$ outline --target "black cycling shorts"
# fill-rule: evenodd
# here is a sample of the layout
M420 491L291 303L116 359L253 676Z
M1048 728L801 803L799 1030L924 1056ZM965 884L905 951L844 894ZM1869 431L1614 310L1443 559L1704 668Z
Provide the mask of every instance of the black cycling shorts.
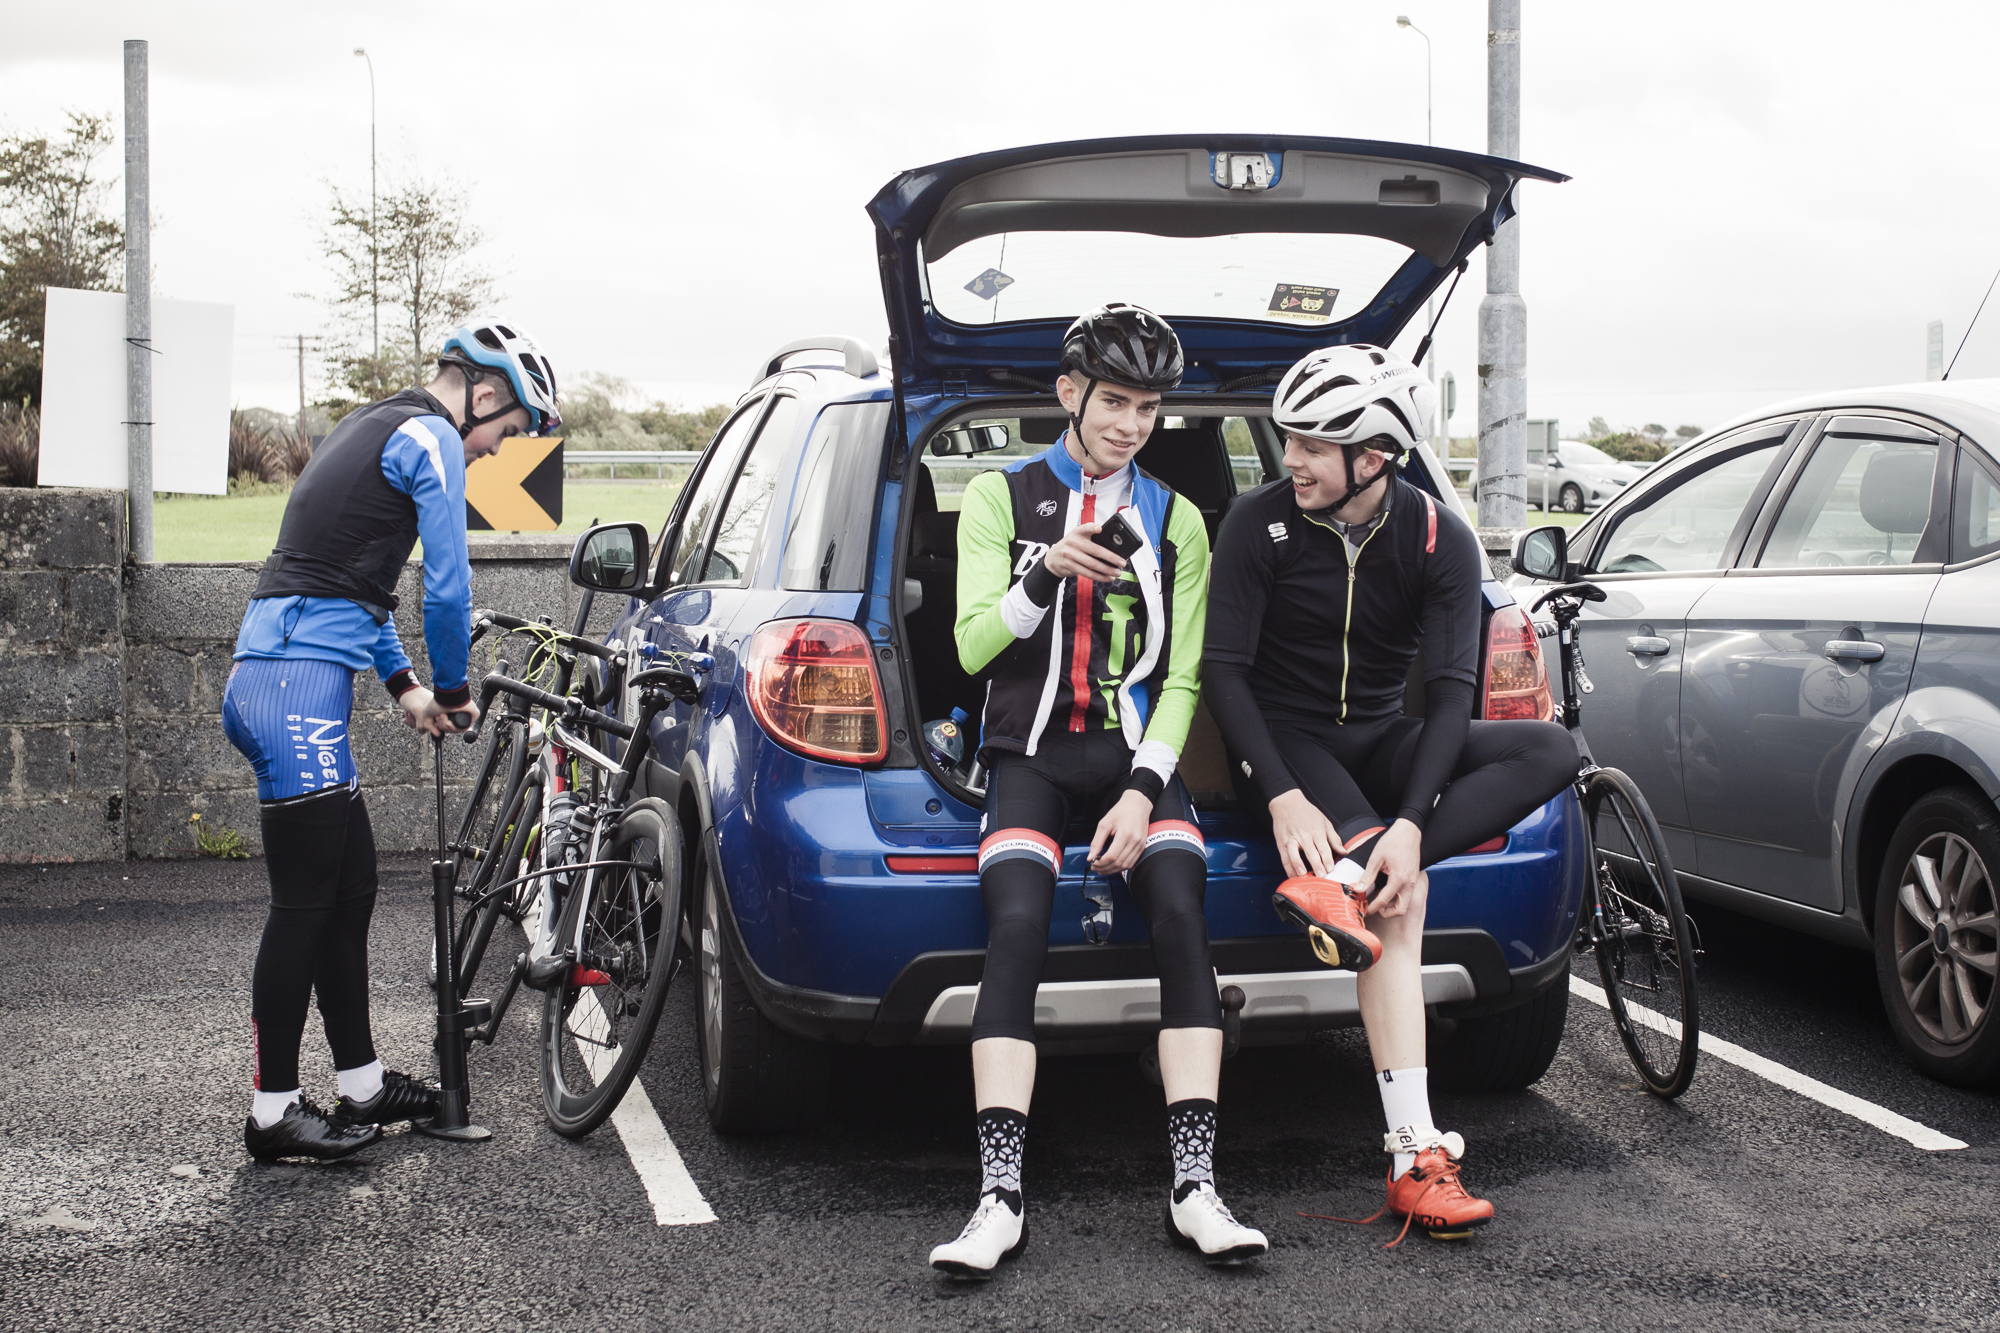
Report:
M989 776L979 859L981 886L989 921L989 944L971 1038L1009 1037L1033 1042L1035 999L1044 964L1064 836L1073 814L1095 820L1121 796L1133 757L1120 732L1095 730L1045 733L1034 756L1000 753ZM1203 910L1206 848L1183 784L1176 777L1154 802L1144 850L1129 876L1132 894L1146 920L1161 988L1161 1027L1221 1027L1221 1017Z

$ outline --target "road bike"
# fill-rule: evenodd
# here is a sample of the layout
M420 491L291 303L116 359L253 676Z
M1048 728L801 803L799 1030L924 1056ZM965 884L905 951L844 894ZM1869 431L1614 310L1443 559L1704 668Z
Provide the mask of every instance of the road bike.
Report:
M1691 1084L1698 1060L1699 1012L1695 966L1699 949L1659 827L1640 789L1625 772L1596 764L1581 727L1580 695L1593 692L1574 625L1585 603L1605 600L1603 589L1587 582L1572 582L1548 590L1533 604L1533 613L1548 607L1553 623L1536 621L1537 634L1557 639L1562 691L1560 722L1570 731L1581 760L1575 788L1584 816L1590 874L1573 943L1575 953L1594 952L1611 1016L1648 1092L1667 1099L1679 1097Z
M485 756L452 854L470 868L466 922L455 941L461 998L466 997L502 915L522 920L548 895L557 907L552 965L546 971L538 1049L545 1115L558 1133L577 1138L600 1126L621 1100L650 1044L680 954L683 886L681 826L671 805L631 794L651 747L651 722L672 701L695 702L710 661L702 654L657 654L652 644L600 645L548 625L482 611L480 626L528 635L536 644L528 666L551 674L556 691L507 674L504 658L481 681L481 715L504 693L508 707L492 721ZM575 686L575 658L580 652L606 661L608 689L621 681L637 705L629 723L588 704ZM466 1039L491 1044L520 987L536 982L525 950L515 958L489 1018L467 1030ZM614 758L599 743L620 749Z

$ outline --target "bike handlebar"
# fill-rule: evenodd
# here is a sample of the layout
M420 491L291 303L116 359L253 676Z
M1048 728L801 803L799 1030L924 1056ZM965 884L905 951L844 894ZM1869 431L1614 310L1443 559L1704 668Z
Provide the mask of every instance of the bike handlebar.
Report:
M604 660L614 660L619 652L582 636L564 631L538 621L527 620L491 610L474 611L475 641L488 624L509 632L523 630L546 634L554 638L570 649Z
M489 712L494 695L503 692L552 710L569 719L580 721L621 739L630 740L636 735L634 728L598 710L585 706L578 700L570 699L496 673L490 673L484 677L481 687L481 714ZM477 739L477 730L465 732L469 742Z

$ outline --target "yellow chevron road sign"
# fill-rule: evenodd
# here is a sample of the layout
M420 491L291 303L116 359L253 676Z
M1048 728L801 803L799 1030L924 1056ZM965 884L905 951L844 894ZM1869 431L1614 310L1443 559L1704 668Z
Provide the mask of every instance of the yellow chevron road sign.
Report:
M553 531L561 525L563 484L563 438L512 437L504 442L497 453L476 460L466 467L466 517L468 530Z

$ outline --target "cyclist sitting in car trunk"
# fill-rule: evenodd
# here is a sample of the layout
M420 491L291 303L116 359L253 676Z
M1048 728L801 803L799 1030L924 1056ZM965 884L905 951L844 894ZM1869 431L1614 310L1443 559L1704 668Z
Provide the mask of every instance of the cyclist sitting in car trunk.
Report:
M1161 994L1160 1062L1175 1167L1166 1220L1170 1235L1214 1263L1235 1263L1266 1251L1265 1236L1236 1222L1214 1191L1212 1160L1223 1031L1203 911L1206 857L1192 807L1175 770L1196 706L1208 549L1202 515L1132 462L1153 430L1163 392L1180 384L1184 357L1173 329L1150 311L1118 302L1080 317L1065 334L1057 392L1071 422L1062 439L1037 457L977 477L965 491L960 522L956 641L964 670L987 679L980 757L989 766L979 863L990 938L971 1033L982 1178L978 1208L958 1239L931 1251L932 1266L960 1277L983 1278L1026 1245L1021 1157L1036 1069L1034 1014L1067 825L1072 814L1099 818L1088 854L1092 874L1125 876L1148 924ZM1111 897L1099 888L1085 926L1098 943L1109 937ZM1131 533L1120 554L1092 539L1109 526Z
M1289 370L1275 390L1272 419L1287 435L1284 462L1292 477L1239 497L1217 535L1204 656L1206 700L1232 756L1268 803L1278 852L1288 876L1272 900L1280 915L1306 930L1323 962L1357 970L1359 999L1393 1153L1386 1208L1441 1238L1463 1236L1494 1213L1459 1182L1462 1138L1435 1128L1428 1100L1421 959L1429 865L1497 836L1561 791L1577 773L1578 753L1564 728L1549 721L1471 721L1479 657L1483 556L1473 531L1429 495L1398 477L1398 463L1428 435L1433 391L1412 364L1382 349L1360 344L1317 350ZM1404 716L1405 681L1422 650L1425 714Z
M430 1118L437 1110L438 1090L426 1081L382 1068L368 1022L367 939L377 885L375 846L348 739L354 674L373 665L410 726L439 737L453 729L447 714L476 718L467 683L471 605L465 505L465 466L515 435L558 426L553 370L531 339L499 324L459 328L446 340L433 381L347 414L314 453L290 494L277 540L246 609L221 707L224 732L255 768L271 904L251 981L256 1093L244 1133L247 1150L259 1159L344 1157L379 1138L382 1124ZM419 686L392 619L401 570L420 536L424 547L425 631L434 688ZM311 998L315 992L335 1062L339 1097L331 1114L304 1098L297 1058Z

